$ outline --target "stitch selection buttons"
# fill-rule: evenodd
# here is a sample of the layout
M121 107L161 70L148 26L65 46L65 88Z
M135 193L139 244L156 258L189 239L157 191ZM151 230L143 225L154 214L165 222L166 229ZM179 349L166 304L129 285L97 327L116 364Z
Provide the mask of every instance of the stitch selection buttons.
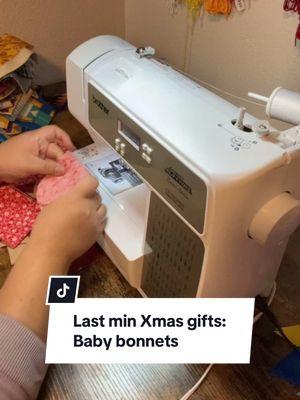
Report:
M151 156L152 152L153 154L153 149L147 144L145 142L142 146L143 152L149 156Z
M120 146L120 152L121 156L124 156L125 155L126 145L125 143L121 143Z
M142 158L149 164L151 164L152 160L150 156L149 156L145 153L143 151L142 156Z
M115 141L115 149L118 153L120 150L121 140L120 138L116 138Z
M143 143L142 148L143 152L142 154L142 158L149 164L151 164L152 161L151 156L153 152L153 150L147 143Z
M251 146L250 141L246 140L241 137L237 136L235 136L231 138L231 145L235 150L244 149L249 149Z

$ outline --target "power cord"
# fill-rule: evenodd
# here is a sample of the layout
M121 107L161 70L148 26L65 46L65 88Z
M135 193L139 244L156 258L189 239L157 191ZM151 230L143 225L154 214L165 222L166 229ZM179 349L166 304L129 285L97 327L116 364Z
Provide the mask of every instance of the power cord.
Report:
M269 297L267 302L267 306L270 306L275 296L275 295L277 288L276 282L274 282L273 285L270 296ZM264 313L261 309L260 312L256 315L255 315L253 324L255 324L263 315Z
M261 296L257 296L255 299L255 304L260 311L254 318L253 320L253 324L254 324L266 313L267 316L267 310L269 311L276 320L277 324L276 326L279 331L289 342L291 345L291 343L282 330L277 320L269 308L275 296L276 290L277 289L276 282L274 282L269 298L266 300ZM196 383L180 400L186 400L190 399L190 398L202 384L214 365L215 364L210 364L206 369L201 377ZM293 345L292 343L293 347L296 347Z
M212 368L214 364L210 364L205 371L201 377L191 389L179 400L188 400L195 392L200 386L205 379Z

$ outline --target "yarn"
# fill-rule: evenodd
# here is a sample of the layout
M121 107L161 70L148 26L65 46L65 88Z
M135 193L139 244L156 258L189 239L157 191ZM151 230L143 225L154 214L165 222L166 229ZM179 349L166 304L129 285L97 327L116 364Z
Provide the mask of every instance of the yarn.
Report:
M283 7L284 11L290 12L294 12L298 13L299 17L299 21L300 20L300 0L285 0L284 3ZM299 22L298 27L296 31L295 38L295 46L296 46L300 47L300 22Z
M201 13L200 12L205 0L183 0L187 5L188 9L192 14L192 15L196 17L197 16Z
M221 14L226 15L226 16L230 14L232 9L232 1L230 0L205 0L204 7L207 12L211 14Z

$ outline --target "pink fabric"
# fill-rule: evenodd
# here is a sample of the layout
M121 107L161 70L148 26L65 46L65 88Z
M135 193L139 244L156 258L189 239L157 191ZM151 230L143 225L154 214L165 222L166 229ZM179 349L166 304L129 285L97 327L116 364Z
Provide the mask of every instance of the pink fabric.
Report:
M49 176L44 177L38 185L36 194L37 202L41 205L46 205L65 194L89 174L82 164L75 158L71 152L66 152L62 158L60 159L59 163L65 167L66 171L64 175L59 177Z
M0 187L0 240L10 247L13 248L17 247L30 232L37 216L40 212L40 208L32 198L12 187L7 185Z

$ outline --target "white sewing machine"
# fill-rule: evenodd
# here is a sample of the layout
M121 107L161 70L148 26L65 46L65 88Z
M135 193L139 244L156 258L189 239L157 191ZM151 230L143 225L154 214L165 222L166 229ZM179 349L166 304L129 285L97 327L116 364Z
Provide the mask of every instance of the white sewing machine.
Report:
M158 297L251 297L261 293L268 293L275 279L290 235L300 223L300 131L297 127L284 132L277 132L265 121L259 121L174 70L151 57L152 48L137 49L123 40L110 36L101 36L90 40L76 48L67 59L67 81L69 110L87 129L100 149L113 148L140 177L144 183L113 196L102 185L100 189L104 204L108 206L108 219L104 237L98 240L105 251L129 282L147 296ZM255 95L259 99L268 101L268 114L300 126L300 95L279 89L268 99Z

